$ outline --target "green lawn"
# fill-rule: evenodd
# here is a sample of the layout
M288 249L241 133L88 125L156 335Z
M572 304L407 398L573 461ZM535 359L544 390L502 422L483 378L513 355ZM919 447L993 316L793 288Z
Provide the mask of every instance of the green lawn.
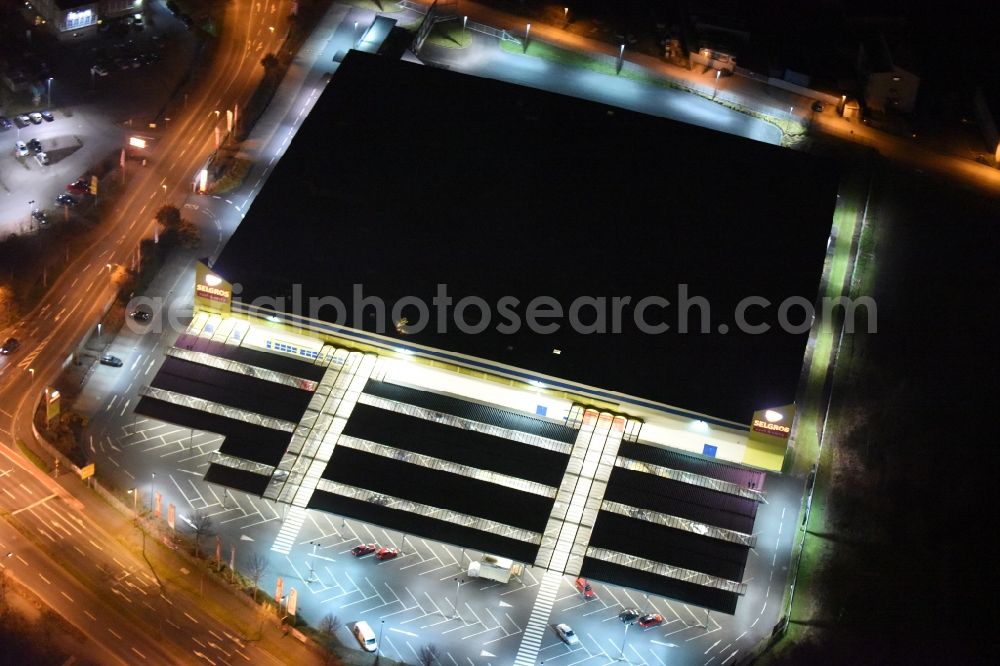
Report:
M581 52L559 47L544 42L529 39L528 47L526 52L516 43L506 40L500 40L500 47L507 52L540 58L566 66L584 69L607 75L621 77L663 87L682 89L666 79L639 72L632 71L626 68L618 73L615 62Z
M812 358L797 431L796 450L792 471L797 475L806 475L814 462L818 462L817 475L808 526L813 535L798 529L792 552L797 553L804 539L793 604L789 615L791 622L784 637L771 651L770 656L779 655L786 648L804 639L812 629L809 623L823 620L816 615L822 608L821 599L817 598L814 582L817 571L834 545L831 541L814 533L826 534L830 531L827 521L828 500L831 488L834 446L828 443L820 453L818 433L821 426L823 388L839 335L832 322L821 321ZM840 295L852 266L851 253L852 242L859 220L864 192L859 182L852 182L842 187L842 197L834 215L833 226L838 232L824 296L834 298ZM848 294L853 297L858 295L857 284L869 284L872 265L871 256L873 243L870 226L864 229L859 244L855 284L848 286ZM836 368L834 387L839 387L851 374L848 355ZM834 408L827 423L827 434L837 433L841 427L838 412ZM787 607L789 590L785 589L782 608ZM796 525L801 524L801 512Z
M472 35L470 30L463 30L461 24L457 19L436 24L428 36L426 42L427 43L446 48L464 48L472 42Z
M374 0L340 0L341 3L359 8L364 10L382 13L395 13L403 10L396 1L382 0L378 2Z

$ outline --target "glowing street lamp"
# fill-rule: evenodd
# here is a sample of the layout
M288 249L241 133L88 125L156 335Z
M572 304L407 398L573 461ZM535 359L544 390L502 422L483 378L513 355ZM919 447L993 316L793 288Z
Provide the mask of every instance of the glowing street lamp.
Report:
M525 54L528 44L530 34L531 24L527 22L526 26L523 51Z
M47 80L47 106L51 108L51 84L54 79L50 76Z

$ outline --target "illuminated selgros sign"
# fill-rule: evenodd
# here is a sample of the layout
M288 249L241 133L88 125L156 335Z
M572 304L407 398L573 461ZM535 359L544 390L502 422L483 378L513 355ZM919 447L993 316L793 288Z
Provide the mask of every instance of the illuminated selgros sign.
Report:
M752 423L752 427L755 431L786 438L790 435L791 429L789 426L778 423L771 423L765 420L759 419L754 419Z
M232 295L232 285L221 277L213 272L202 262L197 262L196 266L195 293L195 300L198 305L206 309L228 313L230 311Z
M754 413L751 423L751 428L755 432L780 438L787 439L790 435L795 412L795 404L779 407L775 407L759 410Z

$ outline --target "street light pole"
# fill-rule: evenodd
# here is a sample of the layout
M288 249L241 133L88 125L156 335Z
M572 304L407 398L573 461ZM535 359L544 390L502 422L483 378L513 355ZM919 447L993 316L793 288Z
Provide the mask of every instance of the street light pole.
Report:
M152 473L151 481L150 504L150 513L153 509L153 501L155 477L155 472Z
M524 42L523 51L525 54L527 49L530 34L531 24L527 22L526 26Z
M49 77L47 80L47 106L51 108L51 84L53 80L53 77Z
M463 47L465 43L466 31L466 27L468 19L468 15L464 16L463 17L463 25L462 42Z
M454 619L461 619L459 611L460 586L463 581L457 577L455 578L456 586L455 614Z
M28 203L29 208L29 212L28 227L30 230L33 225L32 222L33 204L35 203L35 200L30 200Z
M382 642L382 637L384 629L384 619L380 619L380 629L379 636L377 644L377 648L375 662L377 664L379 660L381 644Z
M620 51L618 59L616 73L620 73L623 66L623 56L625 45L623 42L620 46Z
M624 633L622 646L620 652L620 656L617 661L625 660L624 652L626 645L628 630L631 625L630 623L625 623L625 629Z

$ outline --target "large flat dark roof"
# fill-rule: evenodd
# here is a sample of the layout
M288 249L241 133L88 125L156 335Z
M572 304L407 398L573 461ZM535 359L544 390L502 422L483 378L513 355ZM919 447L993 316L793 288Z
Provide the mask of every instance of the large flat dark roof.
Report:
M522 320L528 300L552 295L566 308L579 296L662 297L674 304L666 312L653 306L647 319L672 325L660 336L638 333L627 308L623 334L579 334L564 320L555 334L497 332L498 312L485 332L466 335L450 324L446 334L427 328L405 340L484 358L745 423L754 409L793 401L807 335L777 331L756 335L735 332L734 308L743 297L760 296L775 304L768 310L751 308L751 321L776 323L777 304L789 296L816 298L838 181L829 164L809 155L666 120L549 93L351 51L340 66L214 267L241 287L244 302L263 295L290 295L295 282L306 296L336 296L348 304L345 324L400 337L389 321L380 328L376 317L353 318L352 285L362 283L365 296L380 296L390 305L407 296L420 296L429 306L440 282L455 301L474 294L494 305L503 295L519 298ZM711 302L711 333L678 333L680 285ZM327 307L320 318L337 320L336 310ZM413 324L420 319L413 309L403 311ZM729 334L716 333L720 323L730 326ZM697 307L689 320L700 321Z

